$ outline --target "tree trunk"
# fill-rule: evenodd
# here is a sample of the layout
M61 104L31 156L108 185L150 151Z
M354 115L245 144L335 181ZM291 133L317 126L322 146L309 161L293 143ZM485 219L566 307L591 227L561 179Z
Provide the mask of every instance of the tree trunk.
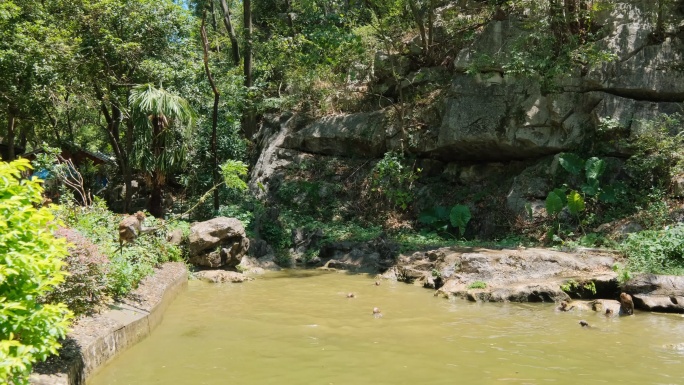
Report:
M217 186L219 182L217 144L217 131L218 111L220 95L214 81L209 67L208 50L208 41L205 26L205 12L203 15L200 33L202 38L203 54L204 68L214 95L214 101L212 117L211 151L212 155L213 169L212 173L213 185ZM218 188L213 191L213 202L215 211L219 211L219 190Z
M27 131L29 130L29 126L23 124L22 129L19 130L19 147L25 151L28 139Z
M427 42L428 49L431 49L434 43L434 15L435 5L434 0L430 0L428 4L428 44Z
M163 195L163 183L161 183L162 176L158 171L153 171L151 176L152 182L152 186L150 199L148 207L150 214L157 218L164 218Z
M244 29L246 44L245 54L244 61L244 65L245 87L252 87L252 21L251 4L251 0L243 0L244 25Z
M231 20L231 14L230 9L227 4L226 0L220 0L223 11L223 21L230 38L232 51L233 61L235 66L239 66L240 62L240 54L239 45L234 28L233 28Z
M665 0L657 0L656 19L656 23L654 32L654 36L657 42L661 42L664 41L665 32L664 21L663 8L663 4Z
M416 4L415 0L409 0L409 6L413 15L414 19L416 23L419 28L420 33L423 52L424 54L428 54L428 47L427 36L423 19L422 15Z
M159 169L157 164L164 151L163 135L162 131L164 128L162 120L159 116L154 116L152 119L152 151L155 164L151 173L151 195L148 207L150 214L157 218L164 218L163 195L164 179L163 170Z
M567 24L565 23L564 10L563 5L559 4L559 0L549 0L549 16L551 31L553 31L555 39L554 49L555 57L559 56L566 42L567 32Z
M15 138L16 109L11 106L8 109L7 131L6 140L8 148L7 158L6 161L10 162L15 160L14 144Z
M291 2L290 0L286 0L285 2L287 23L290 30L290 36L293 37L295 36L295 32L293 19L292 15Z
M212 27L212 28L215 33L217 30L217 22L215 13L214 0L209 0L209 7L211 15Z
M577 0L564 0L565 15L565 19L566 25L570 33L579 37L580 33L580 8L577 3Z
M243 0L243 5L244 29L246 44L244 59L244 65L245 87L250 88L252 85L252 23L251 0ZM252 106L248 106L243 115L242 123L243 131L247 138L251 138L256 131L256 127L255 114Z
M128 157L130 153L130 144L123 148L120 135L120 124L123 119L123 115L115 103L111 103L111 114L108 108L106 99L98 84L94 82L94 87L97 98L100 100L100 109L105 119L107 125L103 128L108 138L115 155L118 168L123 180L125 188L125 192L122 211L129 214L132 198L132 171L130 167L130 161ZM129 127L127 135L131 136Z

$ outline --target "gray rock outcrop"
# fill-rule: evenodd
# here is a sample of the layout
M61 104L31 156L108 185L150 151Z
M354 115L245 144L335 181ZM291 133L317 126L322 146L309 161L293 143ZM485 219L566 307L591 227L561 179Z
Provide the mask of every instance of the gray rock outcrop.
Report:
M384 238L386 237L381 236L373 240L366 242L353 242L345 241L328 244L321 248L319 255L320 261L326 269L344 270L358 272L363 272L376 273L384 271L394 264L399 248L397 244Z
M207 221L197 223L191 226L191 233L188 239L189 257L189 262L196 265L215 268L223 266L232 267L237 266L249 248L249 240L245 233L244 227L240 221L234 218L218 217Z
M635 277L627 282L624 287L625 291L632 295L635 307L642 310L677 313L684 313L684 276L643 274Z
M219 270L205 270L194 273L196 278L206 282L213 283L241 283L247 281L252 279L241 273L231 271Z
M556 302L570 298L565 289L574 293L593 295L582 289L583 285L590 282L589 287L593 285L598 295L609 293L613 296L617 289L616 273L611 270L617 258L614 254L591 251L583 251L571 253L539 249L507 249L501 250L461 248L443 248L424 252L418 252L408 256L401 256L396 266L383 275L387 277L438 289L436 295L465 298L474 301L499 302L503 301L526 302Z
M305 152L328 155L375 157L381 157L383 153L387 151L385 129L387 118L383 112L373 112L325 117L303 128L291 133L283 142L283 147Z

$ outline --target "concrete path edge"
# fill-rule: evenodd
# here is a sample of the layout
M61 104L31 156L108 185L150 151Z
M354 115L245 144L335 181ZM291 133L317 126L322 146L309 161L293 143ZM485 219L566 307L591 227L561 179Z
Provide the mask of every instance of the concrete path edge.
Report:
M76 340L80 348L76 357L66 360L65 369L58 373L32 373L30 383L34 385L84 385L90 376L125 350L147 337L162 321L164 312L172 301L187 287L188 277L187 267L180 262L171 262L163 265L152 276L145 279L134 293L143 292L151 286L154 293L147 298L133 302L125 300L121 303L110 304L110 309L98 315L81 320L75 325L69 335ZM87 328L88 332L82 332ZM178 265L183 265L181 269Z

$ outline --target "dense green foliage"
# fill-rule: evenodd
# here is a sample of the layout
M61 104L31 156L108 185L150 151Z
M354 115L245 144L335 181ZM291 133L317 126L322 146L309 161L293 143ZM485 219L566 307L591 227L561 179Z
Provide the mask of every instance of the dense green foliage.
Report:
M68 243L68 254L65 260L66 264L64 268L67 274L65 280L51 292L42 299L44 303L64 303L77 316L85 314L90 314L101 309L110 299L108 274L110 265L109 258L102 253L99 248L78 232L72 229L60 228L54 233L59 237L66 239Z
M630 235L627 239L620 247L628 258L628 264L627 268L633 271L660 274L676 274L680 275L684 274L684 225L679 224L660 230L650 230Z
M122 296L134 289L142 279L151 274L156 266L167 261L182 261L181 249L167 243L164 234L166 230L183 226L173 220L164 222L148 217L145 223L145 227L159 227L159 231L138 237L134 243L126 245L119 250L118 234L115 230L122 218L108 210L102 201L97 201L92 207L86 208L70 203L62 205L58 215L68 227L76 230L98 247L101 252L109 257L109 261L105 268L106 274L104 278L106 285L105 294L112 296Z
M71 314L64 304L43 304L39 301L64 280L63 259L67 255L66 242L53 236L56 225L51 210L45 207L36 208L42 201L40 180L21 180L20 174L30 168L27 160L18 160L11 163L0 162L0 383L26 384L34 362L44 360L48 355L56 353L59 346L58 340L65 337Z

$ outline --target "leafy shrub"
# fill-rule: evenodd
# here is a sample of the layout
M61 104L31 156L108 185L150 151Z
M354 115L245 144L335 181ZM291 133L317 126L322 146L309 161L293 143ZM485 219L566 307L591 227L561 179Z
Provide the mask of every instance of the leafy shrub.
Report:
M626 163L627 171L635 182L641 187L645 183L658 188L667 188L670 182L670 177L674 174L684 170L684 129L682 125L683 117L679 114L661 114L652 120L641 123L642 127L631 142L635 154L628 159Z
M179 247L167 243L164 236L164 230L170 227L183 227L172 223L168 224L149 216L145 220L145 227L158 227L159 231L140 236L134 242L119 249L118 234L116 230L122 217L108 210L103 202L96 199L93 205L88 208L81 207L68 203L62 206L58 214L63 221L70 227L78 231L89 240L100 248L109 258L110 262L107 274L107 292L115 296L122 296L134 289L142 279L154 272L154 268L160 264L169 261L182 261L182 253Z
M454 228L458 228L460 236L463 237L467 225L471 218L471 214L468 206L462 205L454 205L451 209L441 206L437 206L422 212L418 219L420 223L427 225L438 232L446 232L450 224Z
M594 295L596 294L596 289L595 282L591 281L583 282L578 282L574 280L570 280L560 285L561 290L567 293L573 293L584 290L589 292Z
M92 313L107 300L107 275L109 271L109 259L100 252L99 248L76 231L60 227L55 233L59 237L65 238L69 244L68 249L69 254L66 258L65 270L68 274L64 282L45 297L44 301L48 303L64 303L77 315Z
M52 232L56 227L51 210L45 207L35 208L41 201L42 187L38 179L22 180L21 173L31 168L27 160L21 159L10 163L0 162L0 383L26 384L34 362L45 360L49 354L56 354L60 345L57 340L65 337L72 314L64 304L39 304L38 298L45 296L64 280L63 259L67 254L66 241L55 238Z
M484 289L488 286L487 285L485 282L479 281L475 281L468 286L469 289Z
M645 231L629 235L626 241L620 246L620 250L627 256L628 260L627 268L632 271L662 274L680 274L684 273L684 224L680 224L661 230L653 230Z
M413 182L417 179L421 169L414 170L413 167L404 165L405 160L402 155L389 152L374 166L371 177L371 184L373 191L378 192L386 198L390 204L406 209L413 200Z

